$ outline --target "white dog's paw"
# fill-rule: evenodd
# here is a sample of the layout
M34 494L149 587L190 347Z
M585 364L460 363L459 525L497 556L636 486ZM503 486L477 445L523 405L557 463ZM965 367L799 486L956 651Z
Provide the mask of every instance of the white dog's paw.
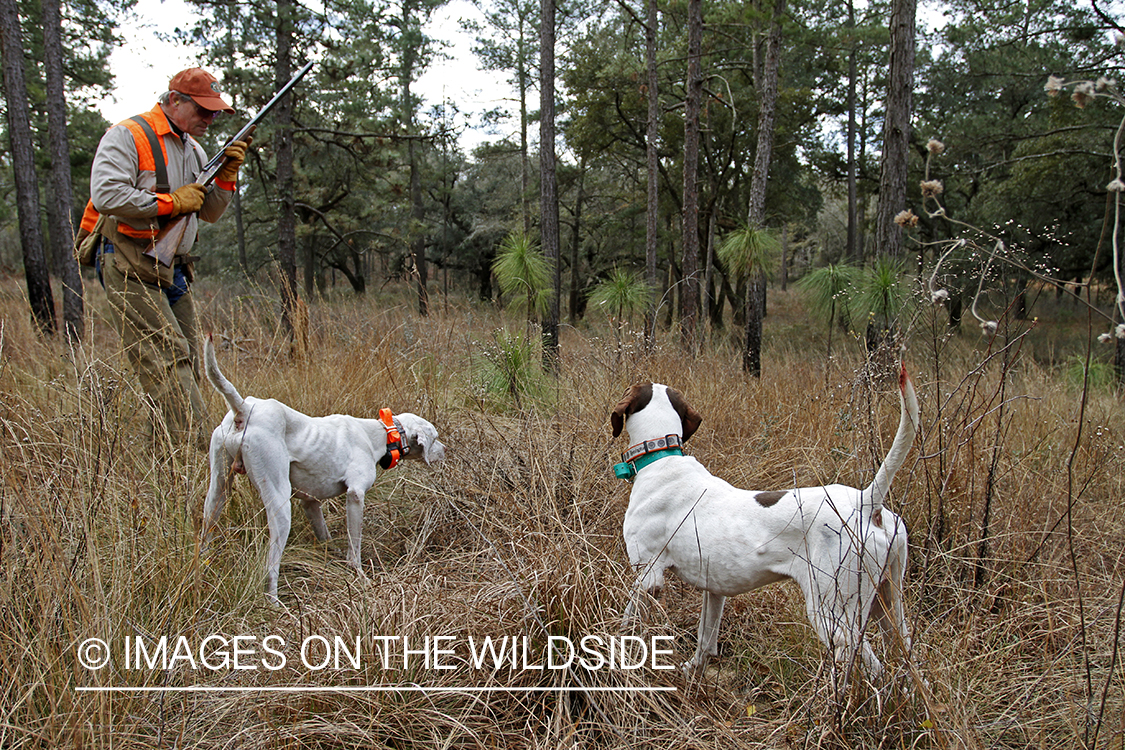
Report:
M681 671L687 680L692 681L700 677L704 672L707 664L694 657L686 661L681 666Z
M354 563L349 561L348 566L354 574L358 580L365 582L369 580L369 578L363 569L362 565L358 563Z

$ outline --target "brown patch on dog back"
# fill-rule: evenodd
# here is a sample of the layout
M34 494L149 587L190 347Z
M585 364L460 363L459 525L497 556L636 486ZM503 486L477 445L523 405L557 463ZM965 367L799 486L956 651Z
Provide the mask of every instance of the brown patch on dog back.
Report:
M783 497L789 493L786 491L767 491L763 492L759 492L754 495L754 499L763 507L768 508L774 505Z
M619 437L624 426L625 418L648 405L652 396L652 382L633 384L615 407L610 417L613 437Z
M683 433L682 437L685 442L688 439L696 432L702 421L702 415L688 404L682 393L673 388L667 387L667 394L670 402L673 407L680 416L683 429Z

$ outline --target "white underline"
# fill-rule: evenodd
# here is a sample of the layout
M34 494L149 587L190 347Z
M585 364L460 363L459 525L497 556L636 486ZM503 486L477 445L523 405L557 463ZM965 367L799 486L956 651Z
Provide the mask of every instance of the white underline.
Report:
M646 692L667 692L678 690L673 686L639 687L571 687L565 686L543 687L433 687L411 686L296 686L290 687L272 686L252 687L230 686L182 686L160 687L96 686L92 687L76 687L76 692L139 692L143 693L244 692L312 693L317 692L357 693L390 692L439 693L524 693L558 691L589 693Z

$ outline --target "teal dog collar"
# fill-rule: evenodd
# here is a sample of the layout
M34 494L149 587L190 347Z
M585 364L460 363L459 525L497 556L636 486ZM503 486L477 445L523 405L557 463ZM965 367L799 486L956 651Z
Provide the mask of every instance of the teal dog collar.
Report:
M616 477L630 482L641 469L662 458L670 456L682 456L681 439L679 435L671 434L661 438L644 442L631 447L622 454L622 463L615 464L613 468Z

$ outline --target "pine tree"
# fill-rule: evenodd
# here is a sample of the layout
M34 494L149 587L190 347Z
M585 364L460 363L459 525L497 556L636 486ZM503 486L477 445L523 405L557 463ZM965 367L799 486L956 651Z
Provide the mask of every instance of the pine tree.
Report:
M24 68L24 47L16 0L0 0L0 52L3 58L3 79L6 98L9 139L16 191L21 243L28 296L33 316L40 333L53 335L57 328L53 297L44 250L44 241L40 224L38 182L35 172L33 138L30 123L30 110Z

